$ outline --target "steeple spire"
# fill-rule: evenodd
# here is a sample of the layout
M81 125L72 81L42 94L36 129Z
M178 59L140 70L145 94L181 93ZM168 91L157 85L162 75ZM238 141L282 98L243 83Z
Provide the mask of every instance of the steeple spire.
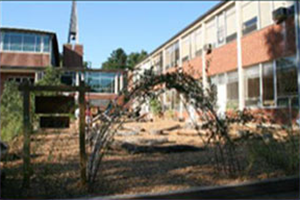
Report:
M70 20L70 24L68 36L68 43L72 43L70 42L75 41L76 44L78 44L79 40L78 26L77 17L77 11L76 2L77 1L73 0L72 5L71 15Z

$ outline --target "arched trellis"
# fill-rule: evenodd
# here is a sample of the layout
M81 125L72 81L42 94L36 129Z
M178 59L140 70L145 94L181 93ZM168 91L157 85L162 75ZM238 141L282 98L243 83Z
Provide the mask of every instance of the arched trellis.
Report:
M88 181L90 184L94 182L102 159L106 151L113 140L113 137L117 131L125 121L124 116L130 115L135 111L128 112L125 105L134 100L139 98L138 107L145 103L147 98L155 97L164 92L164 89L174 89L178 92L183 95L185 99L189 102L200 115L200 120L203 122L201 126L196 125L195 128L198 131L203 130L209 130L206 144L213 143L217 148L215 155L216 167L223 170L228 173L232 174L240 170L239 161L234 159L235 151L235 146L228 133L228 127L229 123L240 121L244 122L251 119L250 117L244 117L246 113L241 112L239 117L233 118L220 118L217 114L215 107L215 92L214 87L208 84L208 87L203 87L202 80L196 79L179 69L175 72L157 75L153 73L153 70L146 70L141 76L138 81L134 82L130 88L122 90L120 96L125 99L121 104L115 103L109 119L102 120L100 126L96 126L91 132L93 135L93 144L91 154L89 158L88 169ZM158 86L160 89L156 90Z

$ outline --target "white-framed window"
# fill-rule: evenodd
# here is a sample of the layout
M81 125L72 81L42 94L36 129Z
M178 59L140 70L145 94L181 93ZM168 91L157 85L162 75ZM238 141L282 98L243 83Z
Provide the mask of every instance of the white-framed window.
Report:
M182 47L181 51L182 55L181 54L182 62L184 62L190 59L191 42L191 36L189 35L187 36L186 37L182 39L182 44L181 48Z
M217 43L217 36L216 25L215 21L216 22L215 18L212 18L210 21L206 22L205 26L206 30L205 35L205 44L211 44L212 48L215 48Z
M236 71L231 72L227 73L227 108L232 109L236 109L238 108L239 96L239 91L238 86L239 88L238 77L238 72Z
M217 17L217 38L218 46L219 46L225 43L225 17L223 12L221 15L220 13Z
M260 104L260 72L258 64L244 69L244 89L245 105L248 106L259 106Z
M6 51L10 51L31 52L50 52L51 41L49 35L43 35L31 33L6 32L2 31L1 34L1 50Z
M277 98L277 106L280 107L288 107L291 101L292 106L295 107L299 106L297 100L295 100L299 94L298 93L297 74L296 59L295 55L290 57L286 57L282 58L276 60L276 79L277 86L276 84Z
M202 55L203 42L202 41L202 33L201 28L203 27L198 28L195 32L195 56L199 56Z
M179 43L178 41L169 46L166 50L166 69L171 68L169 67L174 67L179 65L179 61L180 57L179 52Z
M274 80L274 75L273 62L262 63L262 85L263 83L262 92L262 105L265 107L275 106L275 101Z
M33 77L21 76L11 76L6 80L16 82L18 84L24 83L26 81L30 84L34 84L34 79Z
M236 39L237 37L236 22L236 18L235 7L233 6L229 8L225 11L225 16L226 38L226 43L228 43Z
M243 35L245 35L257 30L258 17L258 10L257 1L247 1L242 3L242 29Z
M273 23L272 16L272 2L268 1L259 1L260 20L260 24L261 28L263 28L267 26L272 24Z
M162 52L160 52L160 53L154 56L153 61L153 66L154 70L153 68L155 74L161 74L163 72L163 68L162 63L163 65L163 59Z

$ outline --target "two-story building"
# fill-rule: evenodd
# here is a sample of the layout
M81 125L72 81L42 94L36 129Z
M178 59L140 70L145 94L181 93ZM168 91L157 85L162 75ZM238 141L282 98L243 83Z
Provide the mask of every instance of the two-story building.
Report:
M59 54L57 38L55 33L47 31L27 29L13 28L7 28L1 27L0 30L0 64L1 86L1 94L4 87L4 83L7 81L13 80L21 84L26 79L33 83L41 77L39 77L46 67L59 67Z
M295 118L298 113L298 93L296 55L300 51L296 49L295 24L295 1L277 1L223 1L218 4L156 49L145 59L134 68L140 71L134 74L134 81L139 80L139 73L152 67L158 73L172 72L176 67L180 67L195 78L202 78L203 85L207 87L208 77L217 88L217 109L221 113L229 109L240 109L249 108L255 110L259 109L272 114L275 120L287 119L286 114L290 108L295 108L295 112L287 114ZM164 93L160 98L163 106L167 109L173 110L182 118L186 118L191 115L195 115L195 112L191 112L183 106L183 100L176 91L171 90ZM144 111L149 111L149 105L143 105Z

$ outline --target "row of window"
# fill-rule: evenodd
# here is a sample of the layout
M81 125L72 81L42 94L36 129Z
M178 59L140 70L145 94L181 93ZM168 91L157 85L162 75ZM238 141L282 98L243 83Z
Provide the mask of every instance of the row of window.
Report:
M92 92L107 93L114 93L115 87L115 78L116 74L112 73L90 72L92 73L86 73L86 83L91 87L92 91Z
M1 46L3 51L14 51L35 52L50 52L50 36L48 35L44 35L27 33L7 32L1 32Z
M294 107L298 106L298 101L297 97L298 93L297 78L297 70L296 63L294 55L293 57L289 57L278 59L275 63L271 62L265 63L247 68L243 70L244 82L244 88L245 106L259 106L268 107L273 106L286 107L290 105ZM239 90L238 89L239 85L238 78L238 74L236 71L225 74L221 74L216 76L211 77L211 82L217 86L217 91L219 91L218 89L222 88L222 85L226 85L226 101L227 107L234 108L238 107Z
M182 59L182 63L186 61L202 54L203 48L205 45L209 45L212 48L218 47L225 44L235 40L237 38L236 13L235 6L231 6L218 14L205 23L205 32L204 34L201 27L200 27L194 31L183 38L182 37L181 48L179 51L179 44L178 40L165 50L165 63L166 69L178 65L180 57ZM245 1L241 3L241 16L242 34L246 35L260 28L263 28L273 23L272 16L272 12L277 9L281 7L285 7L293 10L294 1ZM178 53L181 52L181 55Z
M34 84L34 78L30 77L25 77L11 76L13 77L9 77L8 80L8 81L12 81L17 83L20 84L24 83L26 82L30 84Z
M179 42L175 42L175 43L171 45L171 46L166 49L166 69L167 69L171 67L178 66L179 64L179 55L180 57L179 48Z

